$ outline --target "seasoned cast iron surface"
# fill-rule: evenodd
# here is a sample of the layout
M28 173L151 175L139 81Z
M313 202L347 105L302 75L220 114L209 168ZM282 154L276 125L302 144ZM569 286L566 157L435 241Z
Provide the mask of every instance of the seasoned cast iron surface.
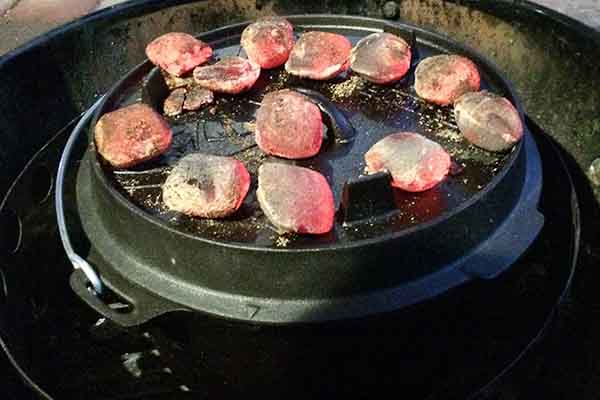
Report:
M104 168L116 188L142 209L186 232L210 239L254 244L260 246L301 247L319 244L350 242L396 232L448 213L480 191L505 167L518 146L503 154L487 152L471 145L462 138L454 120L452 107L442 107L427 103L414 94L413 68L406 77L396 84L385 86L373 84L352 74L329 82L321 82L293 77L281 68L263 72L251 91L241 95L216 95L215 104L203 110L167 118L174 132L173 146L164 156L131 170L115 171L105 164ZM344 183L363 174L364 166L363 156L373 144L386 135L400 131L416 131L439 143L449 152L456 164L456 174L447 178L441 185L422 193L410 193L394 189L395 201L399 212L391 216L344 228L339 220L331 234L309 237L290 234L279 235L264 216L256 199L257 171L262 162L277 160L315 169L325 175L332 186L336 203L340 203ZM276 90L296 87L312 89L324 95L339 108L358 132L351 143L336 143L331 124L319 155L305 160L285 161L267 156L255 144L253 133L255 114L265 93ZM252 177L250 192L240 210L232 216L223 220L192 218L167 210L161 198L161 186L176 161L185 155L196 151L236 157L246 165ZM239 37L234 36L212 44L217 58L240 54ZM413 63L441 51L426 43L419 42ZM120 106L141 100L141 83L129 89ZM503 93L480 67L482 75L482 88ZM338 31L355 43L368 32L357 30ZM296 33L305 30L297 26Z

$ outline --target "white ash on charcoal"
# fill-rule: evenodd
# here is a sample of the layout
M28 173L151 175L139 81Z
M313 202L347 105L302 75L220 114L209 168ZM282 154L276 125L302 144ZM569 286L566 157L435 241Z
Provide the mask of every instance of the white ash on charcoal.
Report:
M321 112L318 107L306 95L287 89L269 93L264 97L256 114L255 140L260 149L268 154L291 159L300 159L314 156L319 152L323 139L323 128Z
M171 117L179 115L184 111L196 111L213 102L214 98L212 91L198 86L194 86L186 88L178 88L172 91L164 101L163 110L164 114Z
M196 67L206 62L212 55L212 50L209 45L201 41L186 33L176 32L172 32L163 35L157 38L147 45L146 50L146 54L152 63L167 71L170 74L178 77L192 70Z
M368 174L384 171L391 173L393 186L409 192L420 192L430 189L443 181L448 174L451 164L451 158L441 145L417 133L411 132L399 132L385 137L370 148L365 155L366 170Z
M395 35L388 33L382 32L380 33L374 33L360 40L354 47L352 51L350 61L352 70L366 79L374 83L383 84L394 82L404 77L410 68L411 58L411 50L409 45L401 38Z
M161 115L145 104L134 104L103 115L96 124L94 132L95 143L98 153L115 168L128 168L161 155L169 149L172 141L172 132L168 124Z
M231 157L224 157L198 153L193 153L182 158L174 167L163 186L162 191L162 199L168 209L180 212L191 217L210 218L221 218L226 217L236 212L243 202L248 192L250 184L250 176L244 165L239 161Z
M214 64L205 66L198 67L194 70L193 74L195 82L200 86L211 90L217 92L232 94L237 94L249 90L257 80L260 74L260 66L252 61L238 57L227 57Z
M164 102L163 109L164 114L168 116L176 116L181 114L183 110L183 106L186 96L186 88L178 88L171 92Z
M190 86L186 92L185 100L183 104L183 109L187 111L196 111L213 102L214 98L213 92L205 88L197 86Z
M302 34L299 39L295 44L288 60L285 65L285 69L289 74L316 80L326 80L331 79L346 71L349 68L352 46L349 40L345 37L334 33L313 31Z
M261 19L245 28L241 37L241 45L244 49L249 59L264 69L270 69L278 67L284 64L288 59L294 44L294 36L293 27L290 22L284 18L278 17L270 17Z
M176 76L172 75L161 69L161 73L168 88L171 90L184 87L193 86L194 82L193 76L188 75L181 77Z
M476 65L468 58L456 55L439 55L426 58L420 62L415 71L415 90L418 96L430 102L444 106L451 104L462 95L466 93L478 91L480 87L480 76Z
M518 111L508 99L486 91L463 94L455 103L455 118L460 131L468 141L476 146L489 151L496 152L506 151L515 145L523 136L523 125Z
M264 163L259 169L257 196L260 206L267 218L281 232L294 232L304 234L323 234L328 232L333 228L335 210L333 193L325 177L318 172L305 168L291 165L276 163Z

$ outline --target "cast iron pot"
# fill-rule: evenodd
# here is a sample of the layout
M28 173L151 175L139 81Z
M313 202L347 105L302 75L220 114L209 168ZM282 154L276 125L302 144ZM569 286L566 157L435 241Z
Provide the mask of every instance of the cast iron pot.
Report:
M154 84L150 85L143 79L156 80L159 74L152 73L146 78L153 65L145 61L110 90L96 112L90 131L90 149L80 169L78 181L79 209L82 221L93 247L89 260L109 287L132 305L129 312L115 312L93 297L80 273L75 274L72 283L77 293L103 314L124 325L138 324L164 312L183 309L200 311L233 319L274 323L310 322L360 317L393 310L425 300L473 278L492 279L510 267L530 245L542 227L543 217L537 210L541 187L541 166L538 152L530 133L526 129L524 137L482 189L454 207L442 207L433 218L401 230L387 229L391 221L368 219L351 229L366 229L374 224L382 225L381 232L365 239L309 244L299 248L274 248L183 232L145 212L128 200L111 185L93 147L93 127L100 116L118 107L123 97L142 84L143 98L151 105L161 105L165 95L156 99ZM409 38L414 37L415 63L422 57L442 52L465 54L477 63L483 78L483 86L508 97L523 116L521 104L510 85L495 66L474 51L439 35L414 26L358 17L307 15L287 17L296 28L308 30L330 30L359 37L380 30L390 31ZM199 37L217 49L225 44L238 43L245 23L208 32ZM358 166L367 148L355 143L344 161ZM370 125L358 126L356 143L364 132L373 132L378 124L389 122L380 118ZM416 122L397 117L396 131L413 130ZM341 174L334 164L332 170L339 184ZM334 155L323 163L332 162Z

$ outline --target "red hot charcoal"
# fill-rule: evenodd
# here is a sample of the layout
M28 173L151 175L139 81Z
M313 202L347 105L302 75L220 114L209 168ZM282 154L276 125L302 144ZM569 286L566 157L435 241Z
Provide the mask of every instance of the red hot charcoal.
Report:
M291 74L296 76L318 80L326 80L331 79L346 71L349 68L352 46L350 42L346 37L334 33L313 31L302 34L294 46L285 67L286 71Z
M307 96L291 90L285 89L279 91L268 93L264 98L256 115L256 124L255 139L258 146L265 152L269 154L291 159L298 159L312 157L319 152L323 139L323 129L322 118L320 110Z
M401 38L389 33L382 32L380 33L374 33L360 40L355 46L352 51L351 58L351 67L353 71L368 80L380 84L387 84L398 80L405 76L410 67L411 59L411 50L408 44Z
M147 45L146 49L146 53L151 62L175 76L180 76L192 70L196 67L206 62L212 55L212 48L203 42L186 33L176 32L172 32L163 35L157 38Z
M260 66L249 60L238 57L227 57L216 63L211 65L196 68L193 73L194 79L197 85L216 92L231 94L237 94L248 90L254 85L260 74Z
M447 176L451 163L450 156L439 144L416 133L410 132L401 132L387 136L378 142L366 153L365 158L368 173L387 171L392 175L392 186L411 192L419 192L427 190L437 185Z
M177 211L189 216L207 218L222 218L232 214L239 209L248 192L250 184L250 176L244 165L239 161L230 157L222 157L198 153L194 153L186 156L179 161L170 174L162 188L163 192L162 197L165 204L169 209Z
M469 92L478 91L480 86L480 76L476 65L468 58L456 55L439 55L424 59L420 62L415 71L415 91L419 96L428 101L443 106L450 105L459 97L463 94Z
M134 104L106 114L101 117L95 127L94 135L97 151L106 161L116 168L127 168L151 159L167 151L172 141L172 133L168 124L161 115L145 104Z
M282 232L290 231L299 233L314 234L323 234L329 232L333 227L335 208L333 194L328 182L323 175L310 169L296 166L278 163L265 163L259 169L257 196L261 208L269 220Z
M284 64L288 59L294 43L294 36L293 27L286 19L278 17L259 19L257 22L251 24L243 31L241 39L241 45L244 49L249 59L264 69L269 69L278 67Z

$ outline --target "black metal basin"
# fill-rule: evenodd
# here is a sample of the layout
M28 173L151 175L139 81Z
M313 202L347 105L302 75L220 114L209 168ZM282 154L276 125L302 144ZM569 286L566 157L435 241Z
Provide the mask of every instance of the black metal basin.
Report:
M546 325L569 284L578 242L578 206L551 142L559 143L581 200L582 232L579 280L574 284L583 305L598 304L596 294L585 283L597 280L598 244L598 208L591 185L583 173L600 152L598 104L600 38L597 33L567 18L525 2L451 2L416 0L400 4L403 20L445 34L472 47L497 63L516 87L532 127L540 125L538 144L550 171L541 204L548 222L541 238L562 238L536 242L536 251L524 257L520 273L501 275L498 280L474 283L384 320L329 326L323 330L302 329L291 331L204 319L202 315L161 319L138 330L124 331L98 319L98 315L73 295L67 283L72 266L65 260L54 222L51 188L57 160L66 137L64 129L131 68L143 60L144 44L159 34L175 28L196 33L270 13L291 14L322 12L323 2L268 1L260 11L251 1L230 2L136 1L76 21L0 58L0 161L4 172L0 178L0 191L7 194L1 210L0 338L4 348L32 379L28 385L57 397L117 398L127 396L185 398L185 390L223 396L268 388L279 394L291 386L309 393L345 394L372 393L376 383L387 389L397 384L414 388L421 398L460 398L477 391L512 365ZM381 17L381 9L372 1L344 2L329 2L327 12ZM28 396L15 378L6 378L16 398ZM134 358L143 374L135 378ZM304 377L313 383L305 386L299 383ZM68 199L73 210L76 199ZM400 370L414 373L393 374Z

